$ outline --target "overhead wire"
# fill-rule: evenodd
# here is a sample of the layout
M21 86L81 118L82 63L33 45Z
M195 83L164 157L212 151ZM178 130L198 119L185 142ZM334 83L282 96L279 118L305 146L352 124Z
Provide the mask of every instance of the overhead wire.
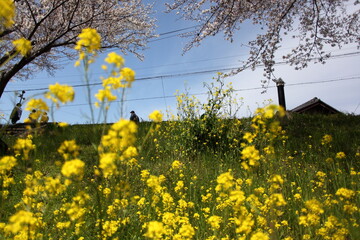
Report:
M136 81L143 81L157 79L161 79L166 78L164 79L186 76L204 74L216 72L221 72L232 71L238 69L238 67L230 67L226 68L221 68L198 71L174 74L160 75L145 77L137 78ZM47 86L42 88L32 88L28 89L12 90L5 90L4 93L20 91L23 90L28 92L33 91L41 91L48 90ZM346 53L332 56L329 58L346 57L357 55L359 56L360 52L354 52L352 53ZM99 83L79 84L72 85L73 89L74 88L89 86L98 86L103 84L100 81ZM279 62L276 62L275 65L280 65L287 64L287 62L283 61ZM257 66L262 66L261 64Z
M249 55L247 54L239 54L241 55L236 55L213 58L204 59L189 61L185 62L187 63L182 63L164 64L162 65L145 67L141 68L137 68L137 71L145 69L151 69L163 67L172 66L174 65L177 66L180 64L188 64L195 63L212 61L224 59L235 58L236 58ZM351 52L349 53L348 53L333 55L329 58L336 58L347 57L356 55L360 54L360 52ZM65 78L82 76L81 72L78 74L71 74L59 76L57 77ZM41 77L39 78L34 78L31 80L50 79L47 77ZM92 75L99 75L103 73L104 72L94 72L96 73L92 73ZM28 84L26 85L43 85L43 83L31 84L32 83ZM62 82L65 84L69 84L73 83L75 81L70 81L68 82ZM15 90L7 90L7 92L12 91L17 91ZM353 48L350 48L346 50L353 50ZM76 81L75 82L79 82L80 81Z
M303 82L290 84L286 84L287 87L290 87L304 85L308 85L326 83L343 81L347 81L356 79L360 79L360 75L357 76L344 78L342 78L332 79L319 81ZM176 95L162 95L164 96L145 97L137 98L133 98L124 100L123 102L141 101L148 100L162 99L169 98L176 98ZM254 88L249 88L235 89L234 92L241 92L245 91L260 90L264 88L262 87L252 87ZM72 107L88 105L88 103L80 103L78 104L68 104L61 107ZM196 96L209 94L206 92L201 92L199 93L191 93L188 95ZM272 88L276 88L276 86L268 86L267 88L271 89ZM121 100L117 100L119 101L114 101L112 102L117 103L122 102Z

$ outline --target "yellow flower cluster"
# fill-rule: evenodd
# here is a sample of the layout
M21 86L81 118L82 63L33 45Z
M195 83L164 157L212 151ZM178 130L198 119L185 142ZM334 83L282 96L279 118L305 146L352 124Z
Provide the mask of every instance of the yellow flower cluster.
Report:
M336 154L336 158L338 159L342 159L346 158L346 154L343 152L339 152Z
M337 190L336 195L340 196L341 197L346 199L350 199L354 197L355 197L355 192L352 190L345 188L341 188Z
M38 218L34 217L33 213L28 211L20 210L15 214L10 217L9 221L10 223L5 227L5 231L8 232L15 234L19 233L21 231L27 232L36 227L37 219Z
M62 167L61 172L65 177L79 179L81 180L83 176L84 172L85 163L79 159L72 159L74 160L69 160L64 163Z
M282 117L286 114L284 110L281 106L271 104L263 108L258 108L256 111L256 115L251 119L252 124L251 125L253 132L245 132L243 138L247 143L242 143L243 149L241 153L242 154L241 159L243 160L241 164L245 170L251 170L259 166L262 157L261 150L263 151L264 155L270 155L274 153L274 149L272 145L274 140L280 137L282 137L283 133L282 129L278 121L274 120L274 116ZM258 149L256 140L262 143L263 147L262 149Z
M305 202L306 209L304 209L304 212L308 214L299 217L299 224L302 225L307 226L311 226L318 225L320 222L321 214L325 213L321 206L321 203L315 199L313 199Z
M15 40L12 42L15 47L16 51L20 53L21 55L26 56L31 52L32 46L30 41L24 38L20 38L20 39Z
M27 139L18 138L14 146L13 147L15 154L22 154L24 159L27 160L29 159L29 155L30 151L36 148L36 146L35 146L30 138L25 138Z
M190 216L189 211L194 208L194 203L190 201L186 201L186 196L182 192L187 189L184 185L183 181L177 181L173 187L175 195L171 194L165 186L161 185L167 180L163 175L157 176L152 175L145 169L142 173L142 179L151 190L144 192L149 202L144 198L140 199L137 204L139 208L139 216L144 222L143 226L146 230L144 236L151 239L168 239L170 238L180 240L192 240L196 232L195 229L190 222ZM157 220L147 221L147 219L141 212L148 204L157 211L159 217ZM175 161L174 165L179 166L179 161ZM176 173L181 176L181 171ZM176 203L175 198L180 198Z
M17 162L15 157L11 156L5 156L0 159L0 174L3 175L4 175L9 171L15 166L16 166Z
M123 57L114 52L110 52L105 59L105 62L109 63L107 64L111 64L115 65L116 68L119 69L124 66L125 61ZM103 65L102 67L105 71L108 67L107 65Z
M163 114L158 110L153 111L149 116L149 119L153 120L155 122L161 122L163 117Z
M331 143L332 141L333 140L331 135L327 134L325 135L324 135L321 141L322 146L323 145L327 145Z
M135 139L135 134L137 131L137 124L132 121L122 119L112 125L107 134L102 136L101 144L99 148L100 151L105 151L103 150L108 149L112 152L125 151L128 147L132 147L135 142L136 138Z
M105 178L108 178L113 175L117 173L117 167L116 162L118 161L118 157L116 153L115 153L109 152L111 153L105 153L100 155L100 162L99 167L102 171Z
M49 90L45 95L45 97L49 99L55 103L58 108L59 106L59 102L63 103L64 104L68 102L73 102L75 93L73 87L66 85L62 85L58 83L53 84L55 85L49 85Z
M45 101L41 99L31 99L27 104L25 110L30 111L34 109L40 114L40 113L45 111L49 111L49 108Z
M82 31L79 35L79 40L78 40L74 49L78 51L79 51L79 60L75 63L75 67L80 65L80 60L84 60L89 54L96 55L96 51L100 49L101 45L101 37L95 29L90 28L86 28L82 30ZM93 62L93 58L88 61Z
M125 88L131 88L132 84L135 79L135 73L131 68L124 67L124 61L123 57L114 52L110 52L104 61L111 65L110 76L106 78L102 78L102 83L103 89L99 89L98 93L94 95L99 102L95 102L95 106L99 107L100 103L116 101L117 97L112 92L112 90L116 90L120 88L124 89ZM105 70L109 68L106 64L101 67Z
M259 166L258 165L258 160L260 160L260 152L255 148L256 147L252 145L244 148L241 153L242 154L241 158L244 160L247 160L247 162L243 162L242 166L243 164L244 169L248 170L250 166L251 167Z
M76 158L79 154L80 147L77 145L75 140L65 140L58 149L58 152L62 155L65 160L67 160L71 158Z
M143 235L151 239L158 240L162 239L162 237L166 232L164 228L164 226L162 222L154 221L152 221L147 224L147 232Z
M12 0L4 0L0 1L0 22L2 26L7 27L7 28L12 26L14 23L13 18L14 20L15 14L15 10L14 1Z
M96 95L95 93L96 100L97 98L100 102L104 102L106 101L111 102L116 100L117 98L116 96L112 94L110 86L106 86L104 89L100 89ZM99 104L96 104L96 106L99 106Z

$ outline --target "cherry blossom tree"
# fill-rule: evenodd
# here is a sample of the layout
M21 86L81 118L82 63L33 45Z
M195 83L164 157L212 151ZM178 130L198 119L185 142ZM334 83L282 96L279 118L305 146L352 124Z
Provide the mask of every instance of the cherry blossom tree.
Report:
M143 4L141 0L61 0L15 0L15 14L14 23L11 27L0 29L0 98L9 81L14 78L25 80L32 74L45 70L51 74L57 69L61 68L61 59L67 58L74 59L77 53L72 49L76 43L78 34L85 28L94 28L101 34L102 48L118 48L124 53L132 53L141 58L142 56L140 52L145 47L148 40L153 37L154 26L155 19L151 18L152 6ZM32 48L30 52L24 56L20 54L14 54L16 50L12 42L21 38L31 41Z
M185 46L184 51L188 51L191 47L197 46L206 38L223 32L227 40L233 41L234 32L240 30L243 23L251 23L259 29L256 38L248 42L245 46L250 47L249 56L246 62L231 74L235 74L249 67L253 69L259 65L264 66L264 74L266 78L263 83L275 78L273 74L276 54L284 41L290 37L298 40L298 45L283 56L284 61L298 69L306 67L310 61L324 63L331 55L325 50L329 47L341 47L347 44L355 44L359 49L360 45L360 37L359 0L173 0L172 4L167 4L169 12L174 11L185 19L199 23L198 27L192 32L186 35L192 37L189 43Z

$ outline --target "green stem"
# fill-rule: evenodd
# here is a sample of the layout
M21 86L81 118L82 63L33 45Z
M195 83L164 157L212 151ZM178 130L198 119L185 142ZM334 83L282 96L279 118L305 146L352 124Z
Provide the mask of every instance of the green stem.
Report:
M87 98L90 110L91 116L91 123L95 123L94 113L91 98L91 91L90 86L89 73L88 75L89 68L88 59L86 56L83 61L84 65L84 69L85 73L84 74L84 78L86 86L87 94Z
M124 109L122 108L124 108L125 94L125 88L122 88L121 97L120 113L120 117L123 118Z

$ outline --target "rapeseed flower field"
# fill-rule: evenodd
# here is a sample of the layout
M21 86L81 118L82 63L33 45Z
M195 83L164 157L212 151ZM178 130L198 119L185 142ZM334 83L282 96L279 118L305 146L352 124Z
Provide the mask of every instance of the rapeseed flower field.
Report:
M346 149L340 149L343 135L330 129L326 132L318 131L316 136L302 134L291 128L291 121L281 107L271 104L258 109L250 119L235 119L230 110L237 104L232 100L234 92L231 86L224 86L219 73L213 85L208 85L209 93L207 103L203 104L195 98L186 94L178 94L178 114L170 121L163 122L163 113L156 110L148 116L153 122L139 124L123 119L111 125L99 125L86 128L90 136L85 136L83 129L78 133L64 124L45 133L38 132L34 128L28 135L12 140L11 151L0 159L0 239L92 239L215 240L259 240L282 239L286 240L311 239L342 240L360 239L360 169L359 137L347 140ZM117 98L118 89L122 95L135 79L135 71L124 67L123 57L111 52L105 61L112 67L109 77L102 79L104 88L97 93L95 106L103 109L104 119L111 102ZM85 29L79 36L79 41L75 48L80 53L76 65L88 68L93 61L100 46L101 36L93 29ZM72 87L56 84L50 86L44 97L59 107L59 103L65 104L74 98ZM50 109L44 99L39 98L28 101L28 107L43 111ZM19 54L24 54L29 47L25 44ZM305 131L300 122L295 127ZM55 140L50 143L45 140L50 136ZM5 19L8 26L12 19Z

